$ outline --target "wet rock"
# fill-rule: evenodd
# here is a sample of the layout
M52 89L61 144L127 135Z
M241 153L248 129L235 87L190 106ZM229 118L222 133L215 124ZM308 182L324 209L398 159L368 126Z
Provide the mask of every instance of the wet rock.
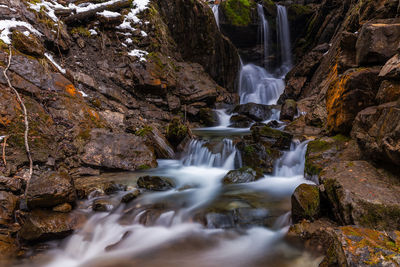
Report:
M124 133L112 133L104 129L93 129L90 134L91 136L90 142L84 147L84 153L81 158L84 163L89 165L113 169L131 170L130 171L139 169L155 167L157 165L154 152L146 146L143 138L132 134Z
M377 103L382 104L395 101L400 98L400 82L391 80L392 81L386 80L381 83L381 84L378 92L376 96L376 99Z
M356 139L358 144L366 157L370 158L376 161L381 161L398 166L400 165L400 147L399 142L400 130L399 123L395 123L400 121L400 106L395 102L391 102L378 106L370 107L360 112L355 119L351 135Z
M13 46L18 50L23 53L31 56L42 57L44 56L44 47L42 43L38 40L34 34L30 34L27 36L23 33L17 30L14 30L12 36Z
M18 244L16 239L12 237L8 234L2 234L4 233L0 234L0 265L5 266L9 266L13 264L12 260L17 254L19 250Z
M143 176L138 179L137 184L139 188L143 188L148 190L157 191L164 191L169 190L173 188L173 184L168 180L166 178L155 176Z
M25 221L20 231L19 232L19 236L23 239L27 241L43 241L53 239L63 238L82 226L85 221L85 217L81 214L75 213L66 213L56 212L44 210L34 210L26 215Z
M114 209L116 203L112 199L108 199L100 198L102 199L97 199L93 201L92 207L93 211L104 212L110 211Z
M356 44L357 52L356 58L358 65L383 64L395 54L398 48L398 41L400 37L400 20L396 19L383 19L381 20L375 20L365 23L362 28Z
M292 210L292 218L295 224L303 219L312 220L318 218L320 210L320 203L319 190L317 186L308 184L302 184L297 187L291 198Z
M257 122L263 121L271 117L272 111L275 107L274 106L266 105L252 103L248 103L246 104L240 105L235 107L234 112L239 114L244 115L255 121L259 121Z
M367 68L363 69L350 69L332 83L328 90L326 95L327 125L329 131L333 133L339 133L348 134L351 129L352 123L357 113L366 107L375 105L375 97L379 88L379 84L378 69L374 68Z
M265 139L269 141L270 139L273 147L281 149L289 149L293 136L290 134L286 132L273 129L269 127L264 124L256 124L251 127L251 132L254 140L256 141Z
M58 205L52 208L53 211L58 212L68 213L69 212L73 209L72 208L71 204L67 203L63 203L63 204Z
M9 224L13 221L14 217L14 211L16 208L18 197L17 197L11 193L3 191L0 191L0 225L4 226Z
M111 182L104 185L104 192L108 195L114 194L121 191L126 191L127 187L126 185L120 184L116 184L115 182Z
M25 181L23 179L15 177L10 177L0 176L0 190L4 191L8 191L12 192L16 194L22 193L24 184Z
M280 120L287 120L292 121L295 115L297 115L297 102L291 99L287 99L283 105L282 106L280 116Z
M255 121L251 119L245 115L233 115L230 120L231 124L230 123L229 127L240 128L249 128L254 122Z
M64 203L69 203L74 202L76 198L76 194L72 179L67 173L61 172L54 172L50 171L39 175L35 174L31 178L28 186L26 192L27 203L29 208L44 207L52 207Z
M380 71L379 76L380 77L382 77L386 79L394 79L399 80L400 78L400 55L398 54L397 54L387 61Z
M200 123L201 123L206 126L210 127L212 126L216 126L218 123L218 119L214 111L210 108L200 108L198 116L199 114Z
M300 116L300 117L296 119L285 127L285 131L289 132L290 133L295 137L300 138L318 136L322 131L322 129L318 127L311 126L306 124L305 117L306 116ZM269 126L270 127L274 128L275 127Z
M173 149L171 145L165 137L158 129L155 125L146 125L141 129L137 131L136 130L136 134L140 136L144 136L146 139L146 143L149 147L153 147L157 158L160 159L169 159L174 158L175 154Z
M140 194L140 191L136 189L135 189L130 192L128 192L122 196L121 201L123 203L128 203L132 201L137 198Z
M168 125L166 131L166 137L169 142L174 146L177 147L185 138L188 134L188 127L182 123L180 118L176 117L172 119L172 120Z
M246 183L253 182L263 177L262 173L258 172L255 170L251 168L247 167L242 167L241 169L229 171L227 175L223 178L223 184L227 184Z
M368 162L364 161L342 161L329 164L319 175L319 182L324 188L323 197L327 199L331 208L331 214L340 224L353 224L365 227L388 230L399 229L400 225L400 195L398 194L400 187L388 176L380 172Z

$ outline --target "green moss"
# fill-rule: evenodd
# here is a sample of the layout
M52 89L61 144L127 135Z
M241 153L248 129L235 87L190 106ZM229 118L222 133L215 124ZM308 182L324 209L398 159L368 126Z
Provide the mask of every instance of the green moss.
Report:
M137 130L135 133L135 135L144 137L145 136L152 132L153 130L154 129L150 126L147 125L145 126L141 129Z
M310 142L309 141L307 149L307 153L312 153L325 151L331 148L332 144L325 141L319 140L315 140Z
M181 118L177 117L174 117L167 127L166 132L166 136L167 138L170 143L176 146L185 138L188 133L188 127L181 122Z
M223 2L222 1L221 7L223 11L226 16L229 23L236 26L246 26L250 24L252 20L251 18L252 10L255 6L255 2L251 0L228 0Z
M147 165L148 164L145 164L138 166L138 170L144 170L151 169L151 166Z
M351 138L347 136L340 134L337 135L332 137L332 139L333 139L338 142L347 142L351 140Z
M304 5L297 4L293 4L289 6L288 9L289 20L296 20L297 18L307 16L313 13L313 11L311 7Z
M88 29L82 26L78 26L80 27L75 27L70 30L71 34L77 34L81 36L88 37L92 36L91 35L91 34Z
M255 152L255 150L253 146L247 146L244 148L244 152L247 154L251 154Z

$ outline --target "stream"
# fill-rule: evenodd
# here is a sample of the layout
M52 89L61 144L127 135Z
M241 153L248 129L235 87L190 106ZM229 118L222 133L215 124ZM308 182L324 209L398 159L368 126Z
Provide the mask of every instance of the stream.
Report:
M229 128L231 114L225 109L215 110L219 123L214 127L192 129L197 137L188 144L183 155L178 159L158 160L158 167L141 173L140 175L160 176L169 179L173 185L172 189L160 192L145 192L129 204L122 204L108 212L92 212L90 208L96 197L92 197L80 206L81 211L91 215L83 228L52 248L42 256L38 266L61 267L90 266L267 266L318 266L320 259L316 258L288 243L284 238L290 225L290 197L297 186L303 183L312 183L303 177L307 143L293 140L290 150L284 151L282 155L275 163L273 174L264 176L255 182L225 185L221 181L229 171L242 167L242 155L235 146L232 138L249 134L250 128ZM284 88L284 77L291 68L290 39L285 6L277 6L278 14L277 22L282 61L281 68L271 71L251 63L242 65L240 75L239 95L241 104L252 102L269 105L275 105ZM264 57L268 58L268 23L263 14L263 9L259 7L259 15L263 36ZM132 173L117 174L134 186L139 175ZM269 120L279 120L279 110L275 111ZM218 4L212 8L218 21ZM112 197L117 200L122 197L119 193Z

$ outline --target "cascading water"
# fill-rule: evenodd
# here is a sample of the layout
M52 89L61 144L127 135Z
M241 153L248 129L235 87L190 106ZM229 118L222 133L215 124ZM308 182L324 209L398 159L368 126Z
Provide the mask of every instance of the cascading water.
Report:
M281 70L284 76L289 71L292 66L291 46L289 26L287 11L285 6L277 5L277 37L280 51L281 61Z
M230 118L233 116L229 114L228 115L225 109L218 109L216 110L215 110L218 120L219 125L217 126L222 127L228 127L230 124Z
M212 10L214 14L215 20L218 27L219 29L219 5L217 4L215 4L211 6Z
M257 4L257 8L258 12L260 27L260 40L262 40L263 46L264 62L264 66L267 67L268 61L268 55L269 57L268 49L268 45L269 25L267 20L265 17L263 6L261 4Z

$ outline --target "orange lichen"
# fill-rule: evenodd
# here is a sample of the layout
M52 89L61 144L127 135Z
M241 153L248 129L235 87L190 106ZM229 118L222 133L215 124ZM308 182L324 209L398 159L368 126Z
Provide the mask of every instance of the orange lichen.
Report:
M66 92L72 96L76 96L77 95L77 91L73 85L71 84L69 84L65 86L65 90L68 91Z

